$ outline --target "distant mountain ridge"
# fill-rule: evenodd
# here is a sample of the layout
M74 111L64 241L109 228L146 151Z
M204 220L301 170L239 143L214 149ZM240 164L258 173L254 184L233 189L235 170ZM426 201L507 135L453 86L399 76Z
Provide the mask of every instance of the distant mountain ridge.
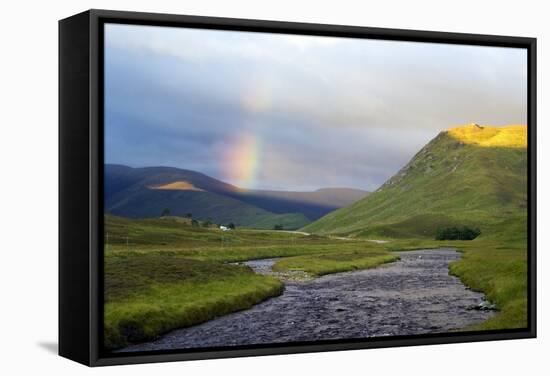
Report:
M237 225L272 229L274 225L281 225L287 229L299 228L329 212L365 197L369 192L356 189L344 188L325 188L311 192L273 191L261 190L246 190L210 177L198 172L170 167L155 167L133 168L124 165L106 164L104 170L104 183L105 211L120 216L142 218L159 216L164 208L168 208L171 214L183 216L190 212L195 218L204 220L210 219L218 223L233 222Z
M524 234L526 223L527 189L527 127L519 125L499 127L470 124L465 126L448 129L440 133L418 152L405 166L373 193L349 206L334 211L304 227L303 231L322 234L339 234L343 235L396 238L403 237L433 237L439 227L468 225L478 227L491 233L502 232Z

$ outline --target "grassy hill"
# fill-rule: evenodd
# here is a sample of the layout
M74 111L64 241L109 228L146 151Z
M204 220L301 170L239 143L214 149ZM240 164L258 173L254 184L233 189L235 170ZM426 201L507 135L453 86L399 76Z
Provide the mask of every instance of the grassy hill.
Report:
M434 237L438 227L470 225L481 228L482 234L494 234L512 229L525 233L527 194L527 171L526 126L495 127L473 124L443 131L417 153L409 163L371 195L349 206L332 212L302 229L314 233L391 238Z
M262 258L279 258L273 269L279 272L299 270L311 276L373 267L397 259L396 251L424 248L453 247L463 252L463 257L450 265L450 273L459 277L469 288L483 292L498 308L498 314L479 325L465 330L480 330L525 328L527 324L527 236L526 232L527 176L526 127L518 126L496 128L471 125L442 132L414 156L411 161L374 193L351 205L333 212L303 228L314 235L278 231L253 230L240 227L227 233L214 226L193 226L190 219L173 217L133 219L105 215L105 347L111 349L154 338L171 329L193 325L238 310L244 309L282 292L283 284L275 278L256 274L246 267L229 263ZM160 207L176 199L185 202L205 200L200 205L219 213L224 211L214 203L224 201L223 205L239 205L231 211L243 211L243 216L257 216L257 225L263 210L273 215L278 214L222 193L233 188L200 174L171 169L156 171L115 166L116 173L108 188L113 211L120 205L139 206L149 199L141 195L155 194L155 200L167 196ZM482 235L471 241L435 241L434 237L438 227L469 225L482 228ZM365 238L394 238L391 242L379 245ZM348 239L323 234L349 235L356 238Z
M230 197L206 191L192 189L188 190L172 189L154 189L142 188L132 192L127 192L126 197L110 205L108 209L111 214L134 218L151 218L158 217L164 208L169 208L170 214L183 217L190 212L194 218L202 220L210 220L220 224L227 224L231 222L238 226L252 227L260 229L273 229L275 225L281 225L286 229L296 229L310 222L302 213L287 213L281 214L273 213Z
M335 211L303 228L304 231L321 234L336 234L362 238L394 238L390 243L393 250L402 250L445 246L460 249L464 257L450 265L450 273L457 276L470 288L483 292L498 307L499 313L487 321L468 330L480 330L525 328L527 324L527 132L526 126L489 127L472 124L442 132L417 153L410 162L376 191L364 199L347 207ZM438 228L463 225L481 228L481 235L473 241L433 241Z
M225 224L232 222L237 225L260 229L273 229L277 224L286 229L297 229L331 211L356 201L365 196L369 192L347 188L327 188L310 192L248 190L234 186L194 171L165 167L130 168L126 166L107 164L105 168L105 211L115 215L133 218L157 218L167 207L172 215L181 216L191 213L195 219L210 220L216 223Z
M322 188L314 191L279 191L257 190L244 190L240 189L238 192L230 193L230 196L248 203L276 213L295 212L299 212L305 215L309 220L315 220L336 209L346 206L367 196L369 192L363 190L348 188Z

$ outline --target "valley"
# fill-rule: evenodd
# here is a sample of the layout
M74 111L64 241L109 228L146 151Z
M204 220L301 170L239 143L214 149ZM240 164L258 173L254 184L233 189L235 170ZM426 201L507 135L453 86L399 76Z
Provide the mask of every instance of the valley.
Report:
M105 263L105 348L138 351L159 348L178 348L230 344L265 343L388 335L424 334L445 331L525 328L527 321L527 163L526 126L492 127L473 124L441 132L374 193L340 188L307 192L245 191L196 172L167 168L133 168L117 165L106 166ZM305 325L307 312L315 312L318 325L289 338L291 321ZM472 229L474 240L436 239L437 235L446 230ZM250 329L267 321L278 328L235 339L235 333L246 331L245 320L253 320ZM497 311L486 312L468 308L486 299ZM230 223L237 225L226 231L219 227ZM293 317L281 313L295 312Z
M105 211L111 214L131 218L156 218L166 210L172 215L183 217L191 214L195 219L223 224L231 222L238 226L260 229L273 229L276 225L288 230L298 229L333 210L350 204L368 195L367 191L348 188L324 188L310 192L276 191L243 189L194 171L165 167L130 168L126 166L107 164L105 168Z

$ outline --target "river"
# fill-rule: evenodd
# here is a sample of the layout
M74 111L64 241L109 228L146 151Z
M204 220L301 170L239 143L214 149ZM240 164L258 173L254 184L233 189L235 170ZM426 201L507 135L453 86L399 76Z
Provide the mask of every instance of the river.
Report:
M457 278L448 274L449 263L460 258L462 254L452 249L437 249L400 252L400 260L374 269L326 275L312 280L300 281L286 280L284 293L278 297L272 298L249 309L221 317L196 326L173 331L154 341L130 346L119 351L141 351L274 343L361 338L398 335L412 335L452 331L482 322L493 315L493 311L476 309L484 300L484 295L469 289ZM273 259L246 262L258 273L270 274Z

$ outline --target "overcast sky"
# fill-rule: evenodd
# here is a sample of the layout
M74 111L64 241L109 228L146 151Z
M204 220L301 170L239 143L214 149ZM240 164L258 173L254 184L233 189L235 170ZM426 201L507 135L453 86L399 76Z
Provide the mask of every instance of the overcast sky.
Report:
M349 187L374 190L395 173L426 143L444 129L472 122L497 125L526 124L527 100L527 56L525 50L518 49L372 40L109 24L105 31L105 162L136 166L171 166L198 171L244 188L312 190L324 187Z

